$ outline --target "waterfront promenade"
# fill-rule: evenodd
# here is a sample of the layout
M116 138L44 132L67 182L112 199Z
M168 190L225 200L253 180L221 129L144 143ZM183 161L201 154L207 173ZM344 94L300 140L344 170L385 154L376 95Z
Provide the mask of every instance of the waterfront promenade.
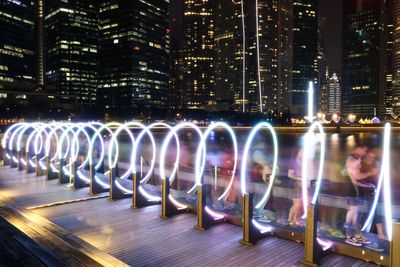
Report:
M153 206L141 209L131 209L131 198L109 202L106 194L90 196L87 188L76 190L66 185L59 185L56 180L49 181L43 176L39 177L1 165L0 170L0 199L1 203L0 214L10 223L24 233L52 255L69 265L121 265L126 264L136 266L283 266L303 266L297 263L303 258L304 248L302 244L272 237L263 240L253 247L248 247L238 243L242 236L242 228L228 224L220 224L206 231L198 231L193 227L196 223L196 216L192 214L184 214L165 220L159 218L160 206ZM374 264L339 255L330 255L323 260L322 266L375 266ZM77 251L72 251L73 246Z

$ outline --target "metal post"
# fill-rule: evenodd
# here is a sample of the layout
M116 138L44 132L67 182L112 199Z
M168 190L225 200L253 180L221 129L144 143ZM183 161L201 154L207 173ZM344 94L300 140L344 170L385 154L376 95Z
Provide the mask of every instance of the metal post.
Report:
M25 155L26 161L26 172L29 173L35 172L34 168L31 166L30 162L31 156L30 158L30 153L28 152L26 152L26 157Z
M89 166L89 173L90 185L89 183L90 189L90 193L91 195L100 193L109 191L109 188L105 188L96 182L96 170L92 163Z
M22 156L22 151L17 151L17 157L18 161L17 166L18 164L18 170L20 171L24 169L23 166L22 160L23 154Z
M6 166L11 164L11 160L7 157L7 154L10 155L7 145L6 144L6 148L3 151L3 164Z
M197 188L197 200L198 198L197 207L197 224L195 227L196 229L201 230L206 230L205 221L205 209L206 191L204 186L202 185L198 185Z
M138 203L138 191L139 184L137 180L137 176L136 173L132 173L133 190L132 199L132 203L131 207L134 208L139 208Z
M78 177L78 163L79 162L75 161L72 163L71 174L71 178L75 189L83 188L89 186L85 181Z
M172 205L169 200L170 188L170 181L169 177L164 178L166 179L162 179L162 199L161 204L162 206L161 213L160 217L165 219L169 217L173 216L172 207Z
M310 203L307 207L306 229L305 232L305 258L299 262L308 266L318 266L318 263L321 259L321 250L316 241L317 235L317 221L318 215L317 210L317 206Z
M39 160L39 156L40 155L36 154L35 159L35 163L36 165L35 170L36 176L40 176L41 174L39 162L40 158Z
M134 208L139 208L147 206L154 204L159 204L159 202L150 202L139 192L140 181L137 176L136 173L132 173L133 190L132 199L132 203L131 207Z
M393 225L393 234L391 243L390 248L390 267L395 267L400 266L400 222L398 221L394 221L392 225Z
M58 178L55 173L52 169L51 167L50 156L46 156L46 175L48 180L50 180Z
M14 151L11 150L10 153L10 167L12 168L16 168L17 166L17 165L14 160L14 158L13 160L15 153L14 155Z
M261 237L260 232L257 236L257 232L252 223L253 219L253 202L254 194L252 193L245 193L243 197L243 224L242 228L243 232L243 237L241 241L240 239L240 243L250 246L254 246Z
M89 174L90 184L89 193L91 194L95 194L95 182L96 184L95 179L95 170L93 164L89 164Z
M116 185L116 181L118 173L118 164L116 164L116 166L110 169L110 173L109 177L110 181L109 196L109 200L115 200L123 198L129 196L129 194L123 193Z
M64 184L69 183L69 178L66 174L65 176L64 169L65 165L66 167L66 160L64 159L60 159L59 169L58 182L60 184Z
M218 223L222 220L225 218L218 219L215 219L210 216L206 211L206 204L207 206L206 199L206 184L202 184L197 186L197 224L195 227L196 229L204 231L213 225Z
M109 171L109 181L110 185L109 192L109 200L115 200L114 196L115 192L114 183L115 185L116 175L116 170L115 168L111 168Z

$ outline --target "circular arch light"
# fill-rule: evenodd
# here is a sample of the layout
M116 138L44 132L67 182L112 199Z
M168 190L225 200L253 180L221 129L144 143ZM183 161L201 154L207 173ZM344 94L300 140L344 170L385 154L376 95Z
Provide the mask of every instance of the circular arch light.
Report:
M203 176L205 165L207 149L206 146L206 141L209 135L214 129L218 128L222 128L228 131L231 137L233 143L234 149L234 165L232 169L232 174L228 186L223 193L218 199L219 200L226 198L232 187L234 180L236 172L238 156L238 149L236 136L233 130L227 123L223 122L215 122L207 128L202 137L199 144L196 155L195 175L196 179L196 185L201 185L203 182ZM193 187L190 191L194 190Z
M160 171L160 175L161 179L166 179L165 168L165 160L168 146L170 142L173 137L177 138L177 132L185 128L189 128L194 130L198 135L201 140L203 134L198 126L190 122L183 122L173 127L165 138L162 145L160 155L159 165ZM177 153L172 173L171 173L169 182L171 185L176 176L177 171L179 164L180 154L180 150L178 145L177 147ZM181 209L187 208L187 206L183 204L178 201L170 194L168 197L172 203L176 206ZM190 193L193 188L187 192ZM178 143L179 143L179 139L176 139Z
M375 195L374 194L374 199L367 218L361 230L364 231L370 228L372 222L374 217L380 195L382 192L382 186L383 188L383 197L385 217L385 224L388 236L389 241L391 241L393 237L392 220L393 219L392 212L391 186L391 177L390 168L391 170L390 161L390 149L391 131L391 127L390 123L386 123L384 128L383 151L383 155L380 173Z
M315 145L314 132L317 128L320 135L320 139L319 139L321 147L320 155L319 166L317 177L316 186L311 202L311 204L316 204L319 194L322 181L323 170L324 166L325 148L325 135L323 127L321 123L316 121L311 124L308 131L305 136L303 147L302 168L302 191L303 205L304 213L302 217L303 219L307 217L308 194L308 177L309 173L308 168L308 161L310 156L311 146Z
M241 183L241 189L243 195L247 193L246 183L247 167L248 156L250 148L257 133L263 128L268 129L272 136L273 142L274 152L274 156L272 170L268 187L264 195L260 201L254 206L258 209L264 206L268 200L271 193L275 178L277 169L278 153L278 142L276 133L273 127L269 123L265 122L260 122L252 129L246 141L243 153L241 165L240 179Z

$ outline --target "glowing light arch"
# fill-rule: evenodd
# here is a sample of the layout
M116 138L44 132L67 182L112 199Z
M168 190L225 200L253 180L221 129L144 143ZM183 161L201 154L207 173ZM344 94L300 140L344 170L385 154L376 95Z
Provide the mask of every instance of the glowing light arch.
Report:
M88 155L89 153L89 164L92 165L93 163L93 156L94 146L96 139L103 140L101 134L104 130L105 131L112 137L114 133L111 129L113 127L119 127L123 124L115 122L109 122L111 123L104 124L98 123L99 127L95 132L92 137L90 141ZM101 164L104 159L105 153L105 145L101 151L101 152L99 160L95 168L97 171ZM112 138L109 140L113 140ZM104 140L103 143L104 145Z
M154 137L151 132L151 129L155 127L160 127L158 126L166 127L169 131L173 130L171 126L165 123L158 122L148 125L145 130L144 128L136 138L135 148L132 154L132 158L131 161L133 173L136 173L136 156L139 145L141 140L145 133L148 135L151 141L153 150L151 164L150 168L145 176L140 181L141 185L147 182L151 176L155 166L156 154L156 146L155 142ZM158 196L156 196L149 194L140 184L139 189L139 190L148 200L153 201L159 201L162 199ZM177 146L177 151L181 150L180 149L179 140L177 135L175 134L175 138ZM179 155L179 152L176 154Z
M17 151L20 147L20 144L18 144L18 138L20 142L21 131L22 133L25 132L32 124L30 123L26 123L22 125L21 125L14 131L12 131L10 139L9 138L8 148L11 155L10 156L10 161L11 159L14 163L18 163L19 162L17 158L15 157L14 152L14 143L15 143L16 152L19 152ZM14 140L15 138L17 141L14 142Z
M177 136L177 132L184 128L189 128L194 130L198 135L201 141L202 133L199 127L194 124L190 122L184 122L179 124L172 128L164 140L161 148L159 164L160 172L160 179L166 179L165 168L165 160L168 146L171 140L175 136ZM173 170L170 176L170 181L169 179L170 185L174 181L179 164L180 152L177 148L177 154ZM169 195L169 198L172 203L180 209L184 209L188 207L178 201L171 195ZM193 188L186 193L191 193ZM179 143L179 138L178 141Z
M32 144L32 140L34 140L33 144L34 148L34 156L30 158L26 158L28 162L23 163L26 165L29 163L34 169L36 165L32 160L36 158L36 155L42 151L44 147L44 144L43 137L38 135L41 134L43 128L47 127L46 126L45 124L39 124L32 133L30 133L27 139L26 144L25 152L29 157L31 142Z
M118 135L124 130L128 135L132 144L131 163L128 169L124 174L119 177L121 179L126 179L129 175L133 173L132 159L132 155L136 154L136 142L134 137L132 133L128 127L139 127L148 133L148 135L152 137L152 136L147 127L141 123L135 122L127 122L119 127L114 133L112 137L113 140L110 143L108 158L108 161L110 168L114 168L117 164L119 151L119 145L117 139ZM132 193L133 191L124 187L117 179L115 183L117 187L121 190L126 193ZM112 159L112 152L115 145L116 150L114 154L114 162Z
M84 128L91 128L97 130L89 123L77 123L73 124L70 124L66 130L63 133L58 144L57 150L58 158L66 160L68 155L69 162L65 167L64 165L63 172L67 175L71 175L71 173L68 169L68 167L71 167L74 161L76 161L79 154L80 147L79 140L79 134L83 133L89 144L90 140L90 137L88 133ZM87 182L91 180L84 176L79 170L83 168L87 164L88 160L88 155L87 153L85 159L77 168L77 174L78 178ZM67 139L67 148L64 155L62 149L65 139ZM73 136L70 138L69 133Z
M123 124L115 122L109 122L111 123L103 124L99 123L98 125L100 126L95 132L92 137L90 141L88 153L89 157L89 164L93 166L93 154L95 142L97 138L101 140L103 140L101 134L104 130L105 131L109 134L110 134L111 139L109 140L114 140L112 137L114 133L111 129L113 127L119 128ZM101 150L100 156L98 162L94 167L94 170L97 171L100 167L104 160L106 147L105 149L105 146L104 141L101 141L104 145ZM109 188L110 186L111 185L104 183L95 173L94 178L95 182L105 188ZM109 173L109 170L103 173L106 175Z
M62 136L67 129L68 126L69 128L70 123L62 124L58 124L56 123L48 135L48 138L46 139L45 154L45 155L41 160L45 159L47 156L49 159L50 167L52 171L58 173L59 171L54 165L53 163L56 159L58 156L58 148L60 144L59 142L59 138L57 134L57 131L61 131ZM51 156L51 141L53 136L55 137L56 143L56 154L55 152L52 158Z
M86 166L90 160L89 161L90 155L89 153L91 140L89 133L85 130L88 128L94 132L98 131L96 130L98 129L94 126L100 126L100 128L103 124L98 123L94 122L89 122L91 123L81 123L80 126L77 131L75 131L73 139L72 147L74 147L74 144L77 143L79 144L79 133L83 133L88 143L88 150L87 150L85 159L77 168L77 177L86 182L90 182L90 178L85 176L80 170ZM100 138L101 150L104 151L104 142L102 138ZM101 163L101 161L100 161L95 165L95 170L96 170L100 167ZM75 160L77 159L75 158L79 155L79 151L74 159Z
M7 142L10 138L9 137L11 132L12 135L13 130L16 128L21 127L27 123L23 122L20 122L22 123L18 123L14 124L7 128L2 139L2 145L3 149L7 149Z
M270 196L274 182L276 174L277 169L278 153L278 142L275 130L269 123L265 122L261 122L254 127L251 131L246 141L244 149L242 158L241 167L240 177L242 194L248 193L246 189L246 184L247 164L249 151L254 138L257 133L263 128L267 128L272 135L274 151L274 157L273 161L272 172L270 178L269 184L265 193L261 200L255 205L256 209L264 207Z
M383 155L381 168L378 182L373 202L371 207L367 218L362 228L362 231L369 229L374 218L379 198L383 187L383 196L385 216L385 224L388 236L389 241L391 241L393 236L392 222L393 218L392 213L391 187L390 158L390 149L391 131L391 127L390 123L386 123L384 128L383 151Z
M21 151L21 148L23 144L23 139L24 135L28 130L32 130L34 131L42 125L42 123L31 123L27 124L20 132L19 130L16 142L16 151L19 152ZM26 143L25 144L26 146Z
M160 175L161 179L165 179L166 178L165 171L165 160L168 146L172 138L172 137L177 136L177 132L184 128L190 128L194 130L198 135L201 140L203 134L202 133L199 127L192 123L188 122L184 122L180 124L179 124L172 128L164 140L161 148L159 164L160 166ZM179 164L180 152L178 149L176 159L174 166L174 168L170 176L170 185L174 181L176 174L177 169Z
M40 131L36 134L34 143L35 145L35 156L39 156L39 153L41 153L43 149L44 151L44 155L42 158L38 158L38 163L41 170L47 170L47 166L43 163L43 161L46 157L47 150L46 149L47 140L50 138L50 133L52 132L53 128L58 126L60 124L56 123L52 123L48 125L46 125L40 129ZM45 139L43 147L39 150L38 144L39 142L39 138L42 138L42 133L44 133Z
M196 185L201 185L203 182L203 176L205 165L207 149L206 146L206 141L209 135L214 129L218 128L222 128L228 131L232 140L234 148L234 165L232 169L232 173L230 181L227 187L223 193L218 199L219 200L226 198L232 187L236 173L237 164L238 158L238 149L236 136L233 130L227 123L223 122L216 122L209 126L204 133L201 139L197 150L196 157L195 171L196 181Z
M317 122L312 123L307 132L304 139L302 161L302 191L303 205L304 213L302 217L303 219L307 217L308 194L308 174L309 176L308 169L308 163L310 155L309 153L311 149L311 145L314 145L314 130L318 129L320 136L320 143L321 147L320 154L319 166L318 171L316 185L312 200L311 199L311 204L316 204L319 194L322 181L323 169L324 167L325 149L326 144L325 139L325 135L323 127L321 123L316 121Z

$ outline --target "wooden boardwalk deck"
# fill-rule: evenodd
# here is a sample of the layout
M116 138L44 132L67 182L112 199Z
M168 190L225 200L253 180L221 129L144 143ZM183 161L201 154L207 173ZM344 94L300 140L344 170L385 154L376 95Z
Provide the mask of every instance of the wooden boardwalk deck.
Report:
M82 239L90 244L130 265L139 266L282 266L302 266L296 262L303 258L304 248L302 244L275 238L268 238L260 241L258 245L253 247L244 246L239 243L242 233L241 227L227 224L221 224L203 232L193 229L196 222L196 216L192 214L182 214L167 220L159 219L160 207L154 206L136 210L130 208L131 200L125 199L111 202L104 198L100 198L70 203L64 202L88 197L88 189L74 190L63 185L59 185L54 181L46 181L44 177L38 177L4 167L0 167L0 194L13 199L17 204L25 208L57 202L66 204L32 209L33 212L46 218ZM322 261L322 266L375 266L374 264L361 261L352 258L336 255L331 255Z

